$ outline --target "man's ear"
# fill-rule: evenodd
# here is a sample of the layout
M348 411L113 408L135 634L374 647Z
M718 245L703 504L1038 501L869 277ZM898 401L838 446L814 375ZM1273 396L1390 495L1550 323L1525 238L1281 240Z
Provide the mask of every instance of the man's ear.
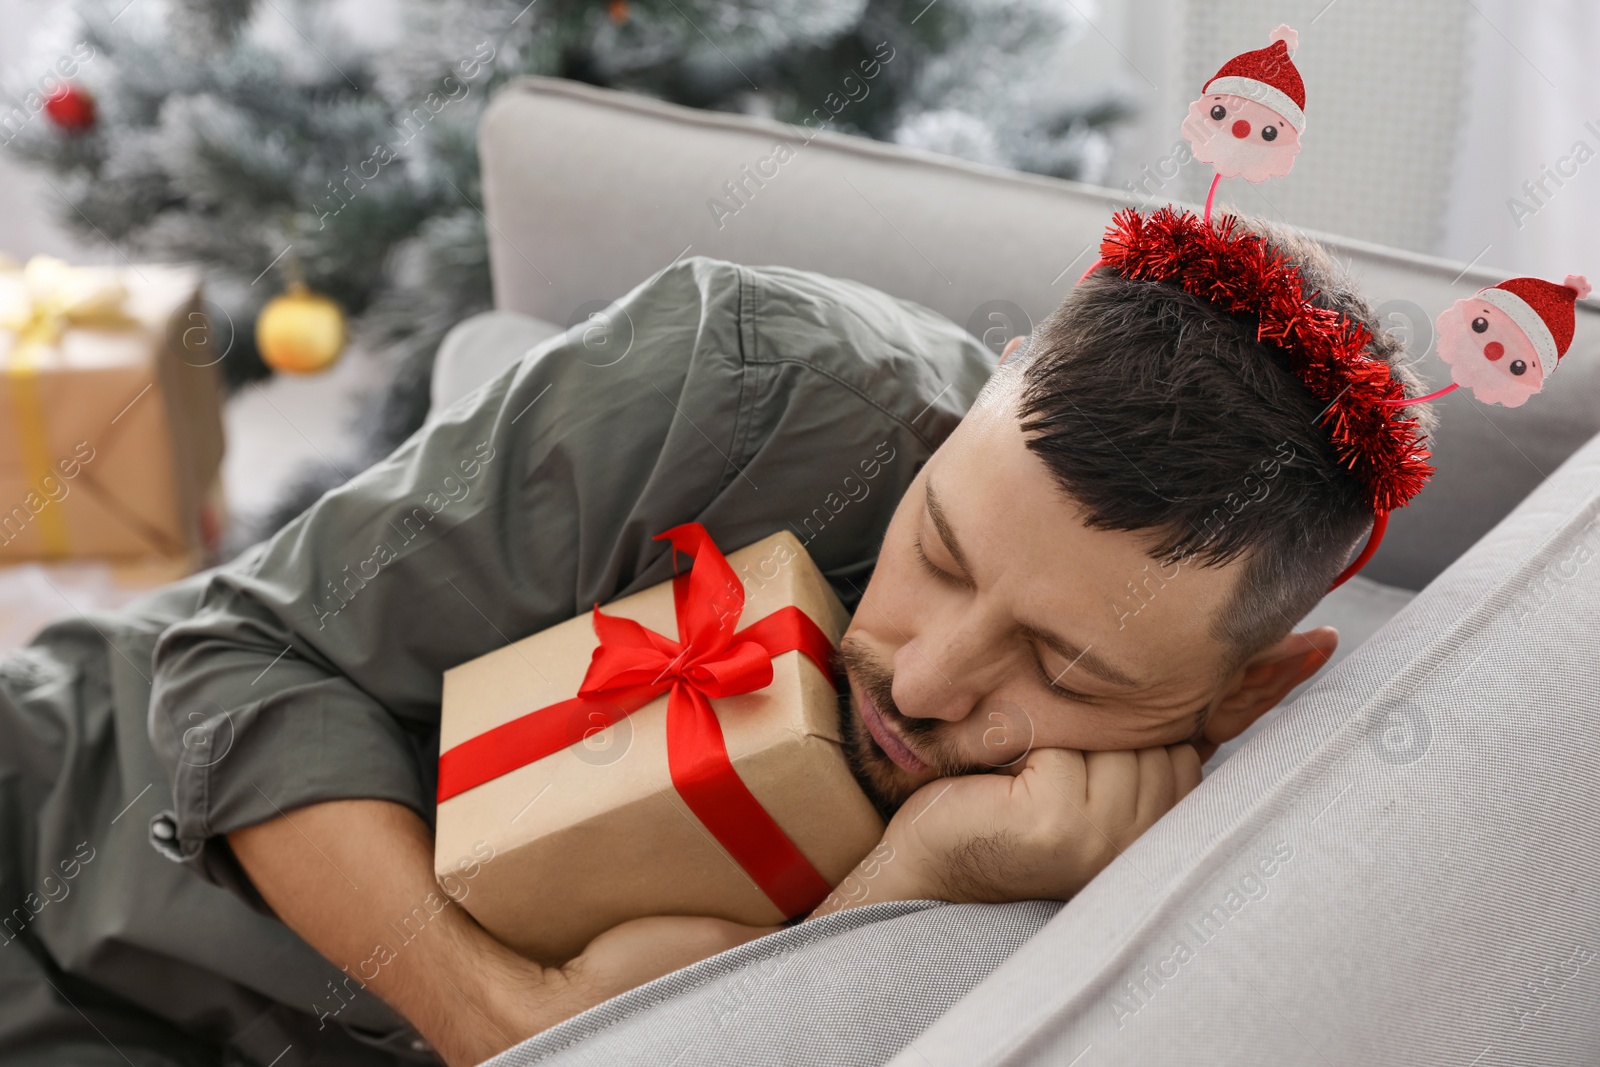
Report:
M1022 343L1027 339L1027 335L1019 335L1012 338L1007 342L1002 351L997 364L1003 364Z
M1217 746L1236 737L1264 714L1277 705L1290 690L1310 677L1330 660L1338 645L1338 632L1330 626L1291 634L1247 660L1238 670L1228 690L1214 707L1205 729L1203 759L1207 759Z

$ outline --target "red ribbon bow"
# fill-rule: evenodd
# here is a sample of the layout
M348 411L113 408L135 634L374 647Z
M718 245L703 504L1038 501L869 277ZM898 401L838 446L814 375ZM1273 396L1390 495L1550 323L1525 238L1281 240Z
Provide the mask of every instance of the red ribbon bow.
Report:
M702 525L690 522L657 535L693 558L691 572L674 577L673 590L680 640L673 640L632 620L593 611L593 625L600 640L576 697L524 714L440 754L438 800L443 801L581 741L573 729L598 720L610 724L667 692L666 738L670 776L676 790L707 829L787 918L810 910L829 893L828 883L750 792L733 768L711 699L756 691L772 683L772 656L798 650L827 674L833 646L817 625L796 606L787 606L736 632L744 604L744 588Z

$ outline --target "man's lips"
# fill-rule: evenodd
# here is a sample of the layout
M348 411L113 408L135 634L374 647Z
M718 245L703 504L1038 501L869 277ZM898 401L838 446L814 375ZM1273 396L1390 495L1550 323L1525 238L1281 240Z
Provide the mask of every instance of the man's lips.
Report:
M852 682L851 686L865 727L879 746L896 765L913 774L923 774L931 770L899 736L897 732L884 720L874 702Z

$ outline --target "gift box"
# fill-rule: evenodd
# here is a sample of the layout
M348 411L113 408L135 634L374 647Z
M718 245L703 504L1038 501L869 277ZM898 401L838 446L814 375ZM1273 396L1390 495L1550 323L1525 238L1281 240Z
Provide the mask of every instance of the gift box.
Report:
M444 674L435 866L442 885L494 936L530 958L555 966L577 955L594 936L626 920L653 915L707 915L763 926L808 913L880 841L884 825L851 773L840 746L839 700L826 665L849 617L795 536L784 531L724 557L697 523L660 535L673 542L679 576L451 669Z
M219 473L223 447L217 351L201 306L200 274L194 268L148 265L133 267L75 267L37 256L22 270L0 268L0 562L76 557L127 559L155 557L198 559L218 541L221 512Z

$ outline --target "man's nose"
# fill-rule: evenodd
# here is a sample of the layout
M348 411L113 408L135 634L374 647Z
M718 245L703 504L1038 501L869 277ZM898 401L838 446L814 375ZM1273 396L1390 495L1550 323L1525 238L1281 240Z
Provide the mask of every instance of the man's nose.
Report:
M1237 138L1242 139L1248 137L1251 127L1248 121L1240 119L1235 121L1232 125L1231 130L1232 134Z
M1002 666L993 641L987 640L978 627L926 627L894 654L893 696L897 707L905 716L960 721L968 716L997 683Z

